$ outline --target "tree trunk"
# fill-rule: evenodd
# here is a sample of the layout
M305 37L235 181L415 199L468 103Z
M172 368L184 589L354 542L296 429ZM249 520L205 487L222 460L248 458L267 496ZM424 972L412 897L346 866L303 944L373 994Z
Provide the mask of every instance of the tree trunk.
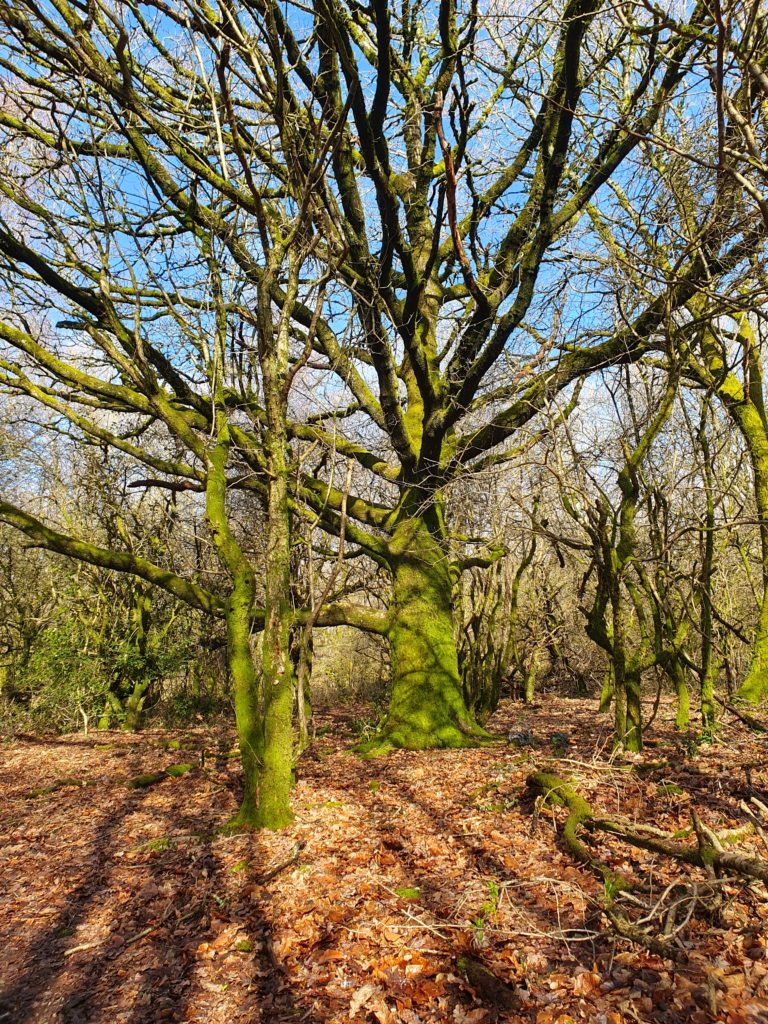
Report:
M744 381L739 381L733 372L724 372L722 351L712 333L705 330L702 337L702 354L712 379L717 381L717 393L743 437L753 471L754 495L760 530L763 593L753 646L751 665L746 678L733 697L757 704L768 697L768 414L765 406L762 355L755 333L745 315L740 322L739 339L744 349ZM704 376L704 383L710 384Z
M478 725L463 696L453 623L451 567L435 526L425 516L406 519L398 525L390 545L393 590L388 637L390 644L393 681L388 713L379 735L360 749L371 756L393 748L420 749L476 745L490 736Z
M639 752L643 749L642 728L641 683L641 672L634 670L627 670L624 682L626 690L626 729L623 744L625 750L632 752Z
M679 659L673 657L670 661L666 671L674 685L677 699L676 728L680 730L686 730L690 723L690 695L687 682L685 669Z
M128 732L134 732L138 731L142 723L143 712L147 691L150 685L150 680L135 680L131 694L126 698L122 730Z
M734 696L756 705L768 697L768 433L764 419L751 404L739 409L735 417L747 445L754 476L754 493L760 527L763 585L763 594L753 646L751 665L746 678Z
M296 690L297 720L299 736L299 747L301 751L305 750L314 739L314 728L311 692L311 681L314 651L313 636L311 630L307 636L302 628L299 636L295 642L294 655L294 671L296 679Z
M285 457L285 436L273 419L266 447L269 474L265 620L263 645L264 695L264 754L260 782L261 787L257 815L259 827L276 830L287 826L294 818L289 804L293 780L293 734L292 715L294 688L294 675L290 647L290 632L292 617L290 601L290 522L287 497L288 469Z
M217 443L208 456L208 478L206 490L206 512L214 544L222 563L230 573L232 587L225 609L228 642L227 651L233 689L235 712L244 776L244 790L240 808L229 827L260 827L257 809L260 796L260 774L264 745L256 672L250 645L251 619L255 597L255 576L229 525L226 506L226 467L230 442L228 425L222 417Z
M124 703L123 731L131 732L138 731L142 723L144 707L152 680L147 659L149 634L152 621L152 610L153 602L151 590L137 581L132 595L133 603L131 608L132 644L134 652L127 682L134 684Z
M524 686L524 703L527 705L533 705L535 697L535 688L538 672L538 665L539 659L537 651L534 651L529 665L526 671Z
M288 255L288 275L285 304L275 328L271 289L284 255L282 247L273 248L258 298L259 354L266 419L264 452L267 481L267 540L265 558L265 620L262 655L264 699L264 745L257 819L259 827L277 830L293 822L290 800L293 777L294 744L292 714L295 681L290 649L290 633L292 621L291 590L291 524L288 497L289 472L288 459L287 410L289 351L288 313L296 300L301 262L293 250Z
M703 732L709 736L714 732L716 712L714 690L718 669L714 656L713 634L713 610L712 603L714 564L715 508L714 488L715 484L712 456L706 429L709 409L708 404L703 407L698 435L703 458L703 471L706 494L706 516L701 538L702 560L700 575L699 598L701 626L701 653L700 704Z
M260 713L259 685L250 644L251 617L254 595L254 582L250 573L245 571L235 577L233 589L226 606L226 616L228 647L228 660L233 690L236 724L244 777L243 795L238 813L229 823L231 827L258 828L257 810L259 795L259 776L264 744L262 724Z
M607 713L610 709L611 704L614 698L614 693L615 689L613 664L610 658L605 670L603 683L600 696L599 709L600 713Z

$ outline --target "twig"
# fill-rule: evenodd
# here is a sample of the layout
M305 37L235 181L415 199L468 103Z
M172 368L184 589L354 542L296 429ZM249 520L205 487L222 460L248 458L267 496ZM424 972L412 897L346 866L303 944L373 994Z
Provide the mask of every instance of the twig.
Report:
M86 951L100 946L106 940L102 939L101 940L85 943L71 948L64 951L63 956L68 957L82 951Z
M297 861L301 852L306 847L306 842L302 840L295 842L289 855L283 860L279 862L265 873L256 879L257 884L264 884L269 881L286 868Z
M760 821L744 800L740 800L739 807L746 816L767 849L768 847L768 837ZM752 800L759 805L759 801L755 801L754 796Z
M169 902L164 911L159 921L155 924L144 929L124 942L124 946L128 946L136 942L159 929L163 925L170 915L173 908L173 904ZM177 919L177 924L180 924L194 916L204 905L204 901L201 901L196 904L188 911Z

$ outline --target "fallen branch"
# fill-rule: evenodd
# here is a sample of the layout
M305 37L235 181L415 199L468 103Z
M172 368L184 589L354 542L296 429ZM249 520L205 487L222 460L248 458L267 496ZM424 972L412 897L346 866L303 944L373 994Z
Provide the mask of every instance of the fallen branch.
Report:
M98 947L102 944L104 940L95 941L86 943L67 949L62 953L65 958L76 954L79 952L87 951Z
M659 829L617 817L598 816L570 784L554 774L538 771L527 778L528 788L543 802L566 807L569 813L561 831L563 842L576 859L598 873L606 884L606 895L601 907L618 934L665 958L680 959L683 954L673 946L669 938L659 938L630 919L615 897L631 887L625 879L613 872L593 855L579 835L580 830L599 831L620 837L631 846L667 856L680 862L703 869L713 884L722 873L768 883L768 861L738 849L727 849L726 844L754 829L751 824L745 828L718 835L693 815L693 830L697 838L696 844L683 843Z
M153 933L162 927L171 915L174 909L173 904L169 903L166 907L160 919L154 924L140 931L125 941L124 945L127 946L135 943ZM205 906L205 900L201 900L192 906L192 908L183 914L177 916L176 925L186 922L201 911Z
M716 695L715 699L723 708L732 714L744 724L753 732L764 733L768 732L768 728L751 715L735 707L733 703L724 701Z
M585 845L577 836L577 830L582 823L589 831L598 830L618 836L631 845L651 852L660 853L692 866L743 875L764 882L768 882L768 861L740 850L726 849L723 844L730 836L720 837L696 820L693 827L699 833L697 844L684 844L658 829L619 817L602 817L595 814L588 803L567 783L551 773L537 772L528 777L527 783L530 789L549 802L567 806L570 812L563 830L563 838L570 851L581 861L598 868L603 875L607 869L592 857Z

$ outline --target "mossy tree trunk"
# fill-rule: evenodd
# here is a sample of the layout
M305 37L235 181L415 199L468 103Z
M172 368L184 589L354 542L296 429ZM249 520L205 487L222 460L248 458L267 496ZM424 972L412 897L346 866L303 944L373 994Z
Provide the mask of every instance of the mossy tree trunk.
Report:
M259 827L279 830L293 820L290 802L293 774L293 736L292 715L294 688L294 675L290 647L290 631L292 616L290 601L290 524L287 497L288 475L284 444L276 436L267 443L267 464L270 475L268 505L267 551L265 569L266 599L262 655L264 698L264 746L257 820Z
M277 416L277 424L271 418L265 450L267 469L269 475L267 545L265 568L265 621L262 655L264 698L264 753L257 820L260 827L279 829L293 821L289 798L292 785L293 749L292 713L294 689L294 674L290 648L292 613L290 598L290 547L291 535L288 502L288 467L286 459L287 438L279 426L285 420L284 414ZM267 396L268 418L271 400Z
M678 730L686 730L690 723L690 697L685 668L679 659L672 659L666 671L674 686L676 695L677 704L675 725Z
M393 586L388 633L392 667L392 691L387 715L379 734L361 749L371 755L395 747L414 749L467 746L481 742L489 736L477 723L464 698L454 631L452 596L453 587L452 568L442 537L442 518L438 506L424 513L403 516L394 531L389 547Z
M133 687L125 702L122 729L127 732L133 732L138 731L142 723L144 707L148 690L150 685L150 680L144 679L134 681Z
M532 704L534 700L536 682L539 664L539 654L538 649L534 648L527 662L520 644L519 631L519 598L521 583L524 575L531 563L535 554L537 545L537 538L533 534L530 544L524 553L523 558L514 575L510 589L510 642L516 669L519 674L522 684L523 701L527 704Z
M754 638L750 668L745 680L736 692L735 696L757 705L768 697L768 425L763 405L758 407L753 403L737 410L737 420L746 443L753 470L754 482L754 494L760 527L763 592Z
M244 788L240 809L231 824L237 827L257 827L257 814L260 768L263 756L264 739L259 704L258 681L250 643L251 623L256 591L255 574L230 527L226 506L226 466L231 442L228 423L222 412L216 446L208 453L208 469L206 491L206 514L216 550L231 579L231 589L225 605L225 616L227 628L227 654L233 690L236 722L244 776Z
M130 689L124 703L123 730L132 732L139 729L142 722L144 707L152 679L152 669L148 659L148 649L149 637L152 621L152 609L153 603L151 589L137 580L134 588L130 615L131 621L131 640L133 651L130 660L129 677L126 681Z
M599 711L606 714L610 709L615 694L614 675L613 662L609 659L605 670L603 682L601 690L599 705Z
M631 650L634 645L630 632L630 615L624 590L627 561L631 549L627 547L629 535L625 521L624 544L615 544L607 504L601 501L588 529L594 545L593 558L597 568L597 579L593 603L588 613L586 630L589 637L606 652L610 661L600 700L600 710L608 711L612 699L614 708L614 744L630 751L642 750L642 712L640 699L642 672L647 666L643 659L648 653L647 637L640 637L640 651Z
M601 710L607 710L612 695L614 702L614 743L628 751L639 752L643 746L641 687L644 672L676 655L680 637L656 587L651 582L639 557L635 524L641 495L641 469L652 444L671 414L677 387L677 377L670 375L660 405L645 426L637 428L634 447L624 442L624 463L616 478L621 497L618 510L613 510L604 496L599 497L587 520L566 498L564 503L569 515L585 529L591 538L597 578L592 606L587 613L587 632L591 639L607 653L612 662L601 696Z
M229 667L234 701L236 725L244 779L241 806L232 824L236 826L255 827L257 823L256 811L259 799L260 768L263 760L264 732L260 709L260 683L254 662L251 645L251 617L255 595L255 581L253 573L244 568L234 574L234 583L226 605L226 617Z
M698 438L703 460L703 470L706 498L706 511L704 527L700 538L701 560L700 584L698 593L701 625L700 707L703 731L708 734L712 733L715 727L716 708L714 694L714 686L718 670L714 654L713 633L713 611L712 598L714 567L715 524L714 475L711 450L706 428L709 405L704 403L698 433Z
M734 406L733 413L745 441L753 471L755 503L760 524L761 556L763 591L753 643L751 662L748 674L735 696L757 705L768 697L768 424L761 394L751 401Z
M267 481L267 540L265 558L265 620L262 652L264 715L264 744L257 818L258 826L275 830L286 827L294 819L289 802L293 781L294 740L292 718L295 678L291 653L291 630L293 619L291 596L291 523L289 503L289 443L287 427L287 403L289 387L289 317L297 298L302 261L298 235L296 248L284 248L282 241L274 240L258 299L259 355L265 411L264 458ZM276 316L272 302L272 290L287 256L287 281L283 307ZM266 223L261 226L266 237Z
M299 747L303 751L308 747L314 736L313 715L311 691L311 680L314 655L314 642L312 632L301 630L300 636L296 638L293 653L294 672L296 679L296 700Z
M482 725L495 710L499 702L503 682L509 673L511 658L511 623L506 615L504 565L498 562L490 571L474 572L459 580L454 589L454 610L456 622L457 652L465 703Z
M721 339L715 336L714 329L705 323L700 336L700 359L688 353L687 371L717 395L743 437L753 472L754 499L759 521L763 591L753 643L750 668L746 677L733 696L756 704L768 698L768 418L763 391L763 375L762 355L757 337L745 313L741 319L735 340L743 349L744 381L724 364ZM690 305L694 313L700 317L705 308L704 297Z

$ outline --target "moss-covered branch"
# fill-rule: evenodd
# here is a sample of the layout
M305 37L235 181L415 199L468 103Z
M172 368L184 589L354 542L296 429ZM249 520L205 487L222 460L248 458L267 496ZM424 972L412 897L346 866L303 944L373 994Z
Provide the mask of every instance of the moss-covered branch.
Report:
M625 879L611 871L606 865L592 854L580 835L582 831L598 831L619 837L633 847L660 854L687 865L702 868L711 879L720 874L740 876L768 883L768 861L739 849L727 848L733 837L724 835L720 836L701 824L694 814L692 831L697 835L697 844L683 843L659 829L620 818L597 815L589 804L570 783L549 772L536 771L527 778L528 790L547 803L566 807L568 815L560 831L563 842L574 858L598 873L606 884L606 893L602 908L617 933L663 957L678 959L682 955L667 939L657 937L634 923L615 899L622 890L630 887ZM739 831L736 836L741 837L745 832Z
M527 780L528 788L548 802L568 807L569 816L563 829L563 841L577 859L599 869L601 874L606 870L591 855L577 834L582 826L591 831L600 831L618 836L630 845L650 852L659 853L692 866L742 875L768 883L768 861L740 850L728 849L710 830L703 830L697 844L684 844L659 829L642 825L620 817L598 816L574 787L557 776L546 772L534 772Z
M0 520L20 531L30 538L36 546L97 566L137 576L168 592L193 607L210 614L220 616L224 615L224 605L221 599L198 585L182 578L176 574L130 552L110 550L69 536L52 529L30 514L8 502L0 500Z

